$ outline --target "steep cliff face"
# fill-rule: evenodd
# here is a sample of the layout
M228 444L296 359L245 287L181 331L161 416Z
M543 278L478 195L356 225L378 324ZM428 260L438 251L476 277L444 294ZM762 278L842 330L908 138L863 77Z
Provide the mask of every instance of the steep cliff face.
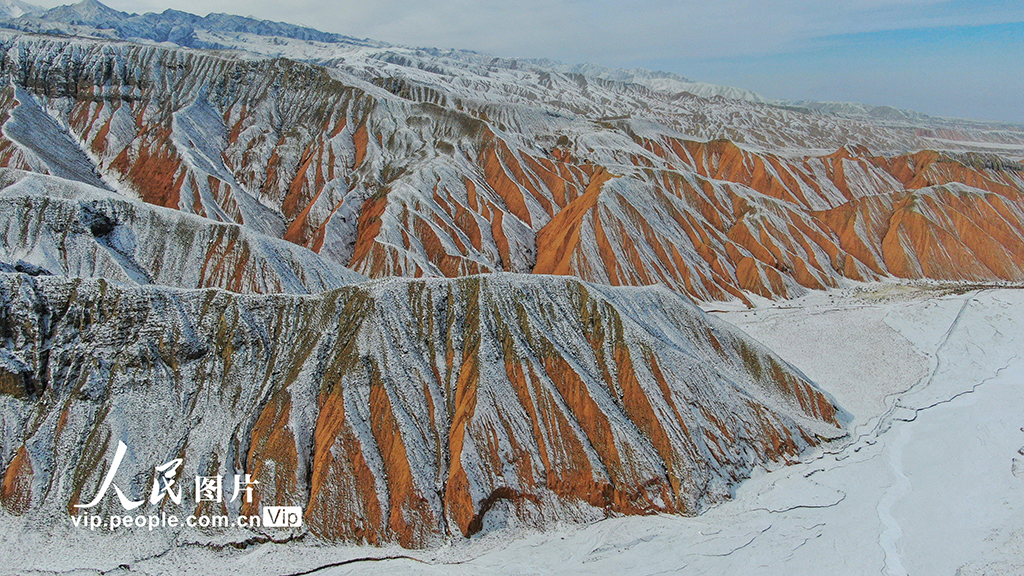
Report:
M684 297L664 289L608 288L550 276L489 275L453 280L390 280L344 288L314 296L244 296L217 290L189 291L56 277L2 274L0 282L4 344L0 358L0 468L3 472L2 504L7 513L32 515L41 525L66 521L72 505L93 497L121 440L130 446L117 482L130 498L143 497L152 481L153 466L182 457L182 476L246 472L259 481L255 501L240 510L247 513L269 504L304 505L308 530L327 539L421 546L498 527L593 519L609 513L695 512L720 499L755 466L790 458L825 439L842 435L843 413L803 375L730 326L706 316ZM197 506L186 489L183 509ZM101 506L119 511L113 497Z
M201 51L160 46L2 33L0 40L8 86L0 92L0 109L6 116L0 136L0 164L69 178L308 247L323 259L373 277L459 276L498 271L570 274L600 283L638 285L660 282L701 299L796 296L804 290L840 285L847 279L950 277L948 269L918 260L920 249L883 255L888 219L868 229L836 221L836 215L933 187L957 183L999 196L1010 212L1020 209L1024 170L1018 163L968 150L1011 151L1024 144L1024 130L1011 126L937 120L908 114L892 119L771 106L765 103L673 93L535 63L527 65L465 53L407 49L341 39L325 42L206 31L196 37L245 52ZM1015 257L986 250L989 241L967 243L956 258L965 279L1021 279ZM914 151L930 146L954 147L961 152ZM1004 224L1012 235L1021 233L1012 217ZM966 210L959 217L975 219L983 212Z

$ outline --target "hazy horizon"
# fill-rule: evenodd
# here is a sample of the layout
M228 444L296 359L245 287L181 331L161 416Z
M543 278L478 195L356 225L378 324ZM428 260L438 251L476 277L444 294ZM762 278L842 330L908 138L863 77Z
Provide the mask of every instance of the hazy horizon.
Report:
M810 0L784 0L769 6L747 0L725 0L712 6L690 0L679 2L636 2L627 7L603 0L574 0L556 5L534 0L435 3L386 0L371 4L353 1L295 0L286 6L265 0L230 1L226 0L108 0L105 5L128 12L159 12L171 8L201 15L220 12L299 24L330 32L412 46L467 49L504 57L547 58L573 64L591 63L616 68L641 68L675 73L694 80L748 89L772 99L860 102L909 109L931 115L1024 124L1024 5L1004 0L841 0L826 6ZM72 2L42 1L35 4L51 7Z

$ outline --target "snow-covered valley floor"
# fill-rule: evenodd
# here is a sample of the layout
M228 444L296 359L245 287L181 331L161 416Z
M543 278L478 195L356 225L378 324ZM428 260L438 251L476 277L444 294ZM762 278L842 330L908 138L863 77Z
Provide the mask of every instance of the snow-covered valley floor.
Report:
M9 525L0 532L0 566L59 571L90 567L109 570L123 563L140 572L351 574L355 573L512 574L1024 574L1024 289L989 289L962 293L885 284L862 289L820 294L751 310L719 310L712 313L742 327L814 379L854 416L850 439L793 465L758 475L740 485L733 499L695 518L666 516L616 518L581 527L562 527L539 533L494 533L438 550L423 552L381 548L270 544L218 551L192 546L171 548L153 538L145 545L115 546L110 537L71 531L60 538L31 537Z

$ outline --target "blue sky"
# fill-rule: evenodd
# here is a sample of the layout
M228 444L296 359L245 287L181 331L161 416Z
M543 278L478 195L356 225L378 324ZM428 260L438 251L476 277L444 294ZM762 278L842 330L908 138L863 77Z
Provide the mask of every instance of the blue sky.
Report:
M463 48L512 57L545 57L572 63L589 62L618 67L641 67L671 71L694 79L754 90L772 98L854 101L907 108L935 115L1024 123L1024 2L1004 0L717 0L634 1L584 0L444 0L288 0L108 0L106 4L125 11L142 12L174 8L199 14L225 12L310 25L320 29L410 45ZM48 7L67 2L43 0Z
M641 67L679 70L706 81L741 86L774 98L852 101L907 108L937 115L1024 123L1024 22L973 26L949 26L844 34L817 38L800 48L763 54L675 59L653 59L640 63Z

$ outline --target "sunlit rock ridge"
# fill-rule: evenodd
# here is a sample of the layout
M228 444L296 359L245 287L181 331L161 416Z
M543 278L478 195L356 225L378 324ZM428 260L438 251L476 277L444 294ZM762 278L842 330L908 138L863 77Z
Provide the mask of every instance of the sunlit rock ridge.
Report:
M96 492L120 439L133 445L124 467L140 470L180 456L185 476L223 471L258 475L257 501L237 513L272 504L302 505L308 533L330 540L427 546L507 526L543 526L616 514L699 513L760 466L777 466L845 433L846 414L805 376L741 332L702 313L692 301L774 299L873 278L1024 281L1024 128L848 104L768 101L751 92L702 84L669 74L496 58L473 52L409 48L230 15L127 14L87 0L47 11L12 2L0 27L0 461L2 514L24 516L40 528L64 521L86 495ZM153 480L143 472L124 485L138 497Z

